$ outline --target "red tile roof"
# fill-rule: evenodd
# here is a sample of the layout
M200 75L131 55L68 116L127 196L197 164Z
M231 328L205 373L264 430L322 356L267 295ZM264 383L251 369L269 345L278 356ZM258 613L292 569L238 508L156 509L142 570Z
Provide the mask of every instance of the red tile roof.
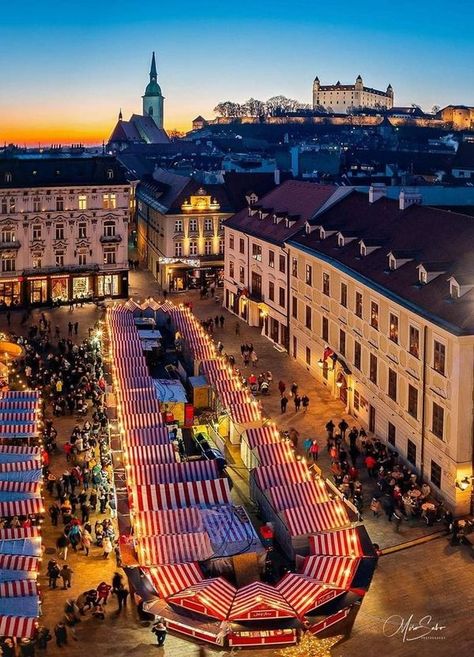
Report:
M251 217L247 207L225 221L225 226L235 229L276 244L283 244L285 240L293 236L304 226L305 222L311 219L335 193L338 187L331 185L322 185L313 183L290 180L283 183L261 198L256 208L264 209L268 214L264 219L260 219L258 213ZM287 226L284 218L278 223L274 223L273 216L275 215L286 216L295 221L291 226Z
M415 205L400 211L398 202L384 198L370 204L367 195L354 191L338 203L319 215L312 223L323 227L327 231L355 231L365 244L382 245L365 257L360 256L359 238L342 247L338 246L336 232L323 240L319 239L319 230L295 237L291 243L344 269L367 285L382 291L399 303L418 312L429 320L456 334L474 334L474 288L458 299L451 299L448 280L450 276L471 278L474 273L474 219L470 216L419 205ZM388 268L388 252L410 252L414 258L392 271ZM425 285L420 284L418 265L426 263L428 271L436 271L434 265L442 262L441 274Z

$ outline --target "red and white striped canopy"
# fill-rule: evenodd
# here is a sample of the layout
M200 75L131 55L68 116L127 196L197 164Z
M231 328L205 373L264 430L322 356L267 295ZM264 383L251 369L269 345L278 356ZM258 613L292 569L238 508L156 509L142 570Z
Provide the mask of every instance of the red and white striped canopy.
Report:
M11 616L0 616L0 636L5 637L28 638L32 638L34 635L38 624L36 618Z
M302 572L306 576L342 589L349 589L360 561L360 558L344 556L310 556L305 558L303 565Z
M117 398L121 401L125 400L146 399L157 399L156 393L156 389L152 382L150 381L148 386L134 388L122 390L119 386L116 391Z
M173 535L166 535L150 537L144 537L137 540L137 551L139 564L148 566L152 565L180 563L194 561L204 561L212 557L213 551L208 535L204 532L198 532Z
M39 390L26 390L22 391L12 391L0 392L0 400L14 401L18 399L21 400L25 400L36 401L40 399L40 394Z
M10 446L0 445L0 454L13 454L24 455L33 457L37 457L38 460L41 460L41 447L19 446Z
M167 427L162 425L154 425L156 426L139 429L134 429L126 431L123 439L126 444L132 446L161 445L169 444L169 433Z
M152 427L163 424L163 419L161 413L157 411L153 412L148 412L140 414L122 413L121 420L125 430L130 430L140 428Z
M134 515L133 522L134 531L137 537L172 534L178 534L191 532L200 532L204 531L204 526L200 511L198 508L185 508L181 509L173 509L169 510L140 512Z
M0 474L10 472L16 472L32 470L37 470L41 469L41 460L35 460L31 459L24 461L16 461L12 462L2 463L1 468Z
M290 484L298 482L309 481L312 477L305 463L301 461L257 467L254 471L255 481L262 490L266 490L275 486Z
M299 507L307 507L315 505L319 503L329 501L329 496L323 479L313 480L283 486L273 487L268 492L273 508L278 511L282 511L290 508Z
M38 405L38 400L33 401L25 399L25 400L10 401L5 399L0 399L0 412L7 411L20 410L28 411L32 412L35 411Z
M200 364L201 371L206 377L209 383L214 384L218 380L227 379L228 377L229 371L228 367L222 358L209 359L202 360Z
M273 424L260 427L247 429L245 433L246 433L247 442L250 449L254 449L257 445L274 443L280 441L280 435L277 429Z
M165 599L177 592L192 586L203 580L203 576L198 564L194 562L177 564L159 565L155 567L147 568L143 568L143 572L148 576L160 597Z
M41 482L29 482L10 481L0 480L0 491L7 492L22 492L32 494L39 495L41 490Z
M33 422L32 423L10 424L3 424L0 420L0 438L3 437L9 436L13 437L18 436L30 436L32 437L38 434L38 428L37 423Z
M35 572L38 570L39 560L37 557L18 555L10 555L0 554L0 569L11 570L21 570L29 572Z
M133 467L141 466L146 464L172 463L176 462L176 453L172 444L167 444L164 445L129 446L126 451L130 465Z
M7 517L31 515L44 513L43 502L40 496L39 498L31 498L20 500L5 502L0 502L0 517Z
M183 483L193 481L202 481L215 479L219 477L217 462L215 461L190 461L181 463L146 465L132 469L132 475L133 483L139 485L150 484Z
M229 408L235 404L247 404L251 402L252 398L248 390L235 390L233 391L223 392L219 393L219 400L223 407Z
M136 509L141 511L171 509L182 508L199 505L229 504L231 500L229 484L227 479L216 479L214 480L143 486L136 486L133 490L133 496L135 501Z
M328 586L302 574L288 573L279 582L276 587L300 617L341 595L345 593L344 589Z
M296 613L281 594L280 592L270 585L260 582L254 582L238 590L235 596L232 606L228 615L228 620L233 621L240 621L265 620L287 618L292 618L296 617Z
M34 423L36 418L36 412L27 410L26 411L20 410L15 410L17 411L0 412L0 418L1 422L15 422L30 423Z
M29 526L31 527L6 528L0 529L0 540L14 540L16 539L20 540L33 538L41 536L41 531L39 526Z
M234 422L240 424L249 424L261 421L261 412L257 404L255 402L231 404L228 409L231 417Z
M134 415L139 415L153 413L160 413L160 405L157 399L142 399L124 399L122 403L121 414L123 419L123 423L126 424L125 419L126 421L127 416Z
M341 528L350 524L350 520L345 506L341 500L331 500L309 507L304 506L302 507L290 508L284 511L285 521L289 531L292 536L299 536L328 530L332 528Z
M242 385L237 378L229 374L229 378L224 378L216 380L213 385L218 395L220 396L224 393L235 391L242 391Z
M294 451L292 448L290 441L280 441L282 442L259 445L254 448L255 453L261 465L268 465L291 462L296 460Z
M199 614L220 620L225 620L230 610L237 591L235 587L222 577L218 577L204 580L195 585L173 595L168 598L168 603L179 606L183 608Z
M151 381L148 375L144 376L137 375L132 371L126 375L120 378L120 384L121 388L125 391L129 389L135 390L142 389L146 390L150 388L150 383Z
M35 580L18 580L0 583L0 598L7 597L29 597L38 595L38 587Z
M313 555L326 555L349 556L364 557L364 551L360 540L357 528L350 528L316 534L310 537L310 550Z

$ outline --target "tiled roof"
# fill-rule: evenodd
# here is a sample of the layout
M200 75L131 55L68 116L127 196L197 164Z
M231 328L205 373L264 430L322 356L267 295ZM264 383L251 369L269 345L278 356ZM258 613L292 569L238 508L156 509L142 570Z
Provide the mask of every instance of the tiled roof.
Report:
M321 185L313 183L290 180L285 182L263 197L259 202L258 206L270 212L264 219L259 219L258 214L250 217L248 207L242 210L226 221L225 225L277 244L283 244L285 240L295 235L314 214L323 207L326 202L331 198L338 188L332 185ZM287 226L285 219L274 224L273 217L274 213L281 216L287 216L292 220L297 220L291 226Z
M79 186L84 185L127 185L125 171L115 157L101 156L99 157L86 157L10 158L0 159L0 189L11 188ZM113 173L113 178L107 176L110 169Z
M474 219L470 216L419 205L413 205L401 211L397 201L382 198L371 204L365 194L354 191L324 213L318 216L313 223L324 227L325 231L356 230L365 244L373 243L384 246L364 257L360 255L359 239L343 247L338 247L336 233L320 241L319 231L295 237L291 243L341 268L370 287L381 291L406 307L414 310L435 323L456 334L474 334L474 288L458 299L451 299L448 280L450 276L471 280L474 267L472 256L474 245ZM443 262L447 268L430 282L422 286L419 282L418 265L426 263L428 269L434 262ZM393 271L389 271L387 253L416 252L416 257Z

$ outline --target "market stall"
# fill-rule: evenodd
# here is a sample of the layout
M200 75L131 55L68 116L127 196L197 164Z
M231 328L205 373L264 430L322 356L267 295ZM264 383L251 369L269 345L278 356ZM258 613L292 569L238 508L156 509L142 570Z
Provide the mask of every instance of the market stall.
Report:
M268 424L257 427L248 429L241 435L240 452L242 460L246 467L250 470L260 465L254 451L257 446L265 444L278 443L280 440L280 435L278 430L274 424Z

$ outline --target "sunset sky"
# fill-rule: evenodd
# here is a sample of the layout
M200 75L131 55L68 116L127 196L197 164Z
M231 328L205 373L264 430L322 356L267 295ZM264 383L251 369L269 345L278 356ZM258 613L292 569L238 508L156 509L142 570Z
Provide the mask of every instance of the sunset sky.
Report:
M234 4L220 1L166 3L146 0L137 3L121 0L27 1L2 4L0 27L0 143L99 143L109 137L121 106L126 119L133 112L141 112L141 97L148 79L151 51L156 50L159 81L165 96L165 122L168 129L190 130L192 119L199 114L213 119L213 107L221 100L243 101L252 96L263 100L278 93L310 103L312 81L317 74L323 83L352 83L359 72L368 86L385 89L389 81L394 87L396 105L418 103L428 110L435 104L442 106L449 103L474 105L474 85L472 25L474 8L468 0L462 0L451 7L441 0L398 0L395 4L371 0L324 3L301 1L240 0Z

